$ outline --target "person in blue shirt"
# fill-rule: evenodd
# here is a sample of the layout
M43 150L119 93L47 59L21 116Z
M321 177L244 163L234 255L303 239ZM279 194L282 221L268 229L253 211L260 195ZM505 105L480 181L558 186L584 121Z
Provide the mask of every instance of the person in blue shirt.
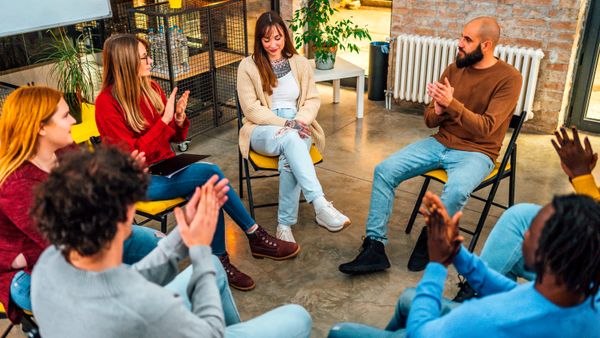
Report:
M600 283L600 207L590 196L572 195L556 197L539 211L525 235L522 248L526 268L536 273L536 280L521 285L489 268L482 260L463 247L458 228L461 212L450 217L438 196L429 192L424 197L421 212L425 217L428 228L428 246L430 261L420 282L416 289L408 289L401 295L393 317L385 330L354 323L335 324L329 332L329 338L352 337L370 338L378 337L600 337L600 298L598 291ZM459 304L441 298L449 264L454 265L459 274L463 275L481 297Z

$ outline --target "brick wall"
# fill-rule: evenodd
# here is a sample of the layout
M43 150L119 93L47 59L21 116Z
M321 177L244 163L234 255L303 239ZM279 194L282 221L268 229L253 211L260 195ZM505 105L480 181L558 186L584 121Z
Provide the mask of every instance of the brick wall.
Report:
M500 44L516 45L543 49L545 56L542 61L533 110L535 115L534 119L526 123L525 129L546 132L550 132L563 122L572 82L572 70L578 46L582 23L587 13L587 8L590 0L473 0L469 1L455 0L393 0L392 15L392 36L402 33L408 33L458 39L465 23L476 16L487 15L496 17L502 29Z

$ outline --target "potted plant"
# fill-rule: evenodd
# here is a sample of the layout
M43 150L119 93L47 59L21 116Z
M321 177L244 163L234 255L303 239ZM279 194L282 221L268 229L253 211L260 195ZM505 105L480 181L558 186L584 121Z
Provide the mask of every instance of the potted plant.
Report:
M331 16L338 10L331 7L329 0L310 0L307 5L295 11L292 20L290 20L290 28L294 33L294 39L296 48L301 48L303 44L311 44L315 57L316 68L324 70L332 69L334 65L336 53L338 49L347 50L358 53L359 49L357 45L347 40L350 38L355 38L360 40L365 39L372 40L367 28L362 28L355 24L350 19L338 20L331 24Z
M65 100L68 104L71 112L78 122L81 122L81 104L84 102L93 102L94 97L94 86L99 77L98 64L95 59L94 54L95 50L84 43L85 35L81 34L74 40L67 36L63 29L60 29L57 35L54 31L49 31L52 37L51 41L45 50L45 57L40 60L40 62L51 62L53 63L48 74L56 80L58 89L63 92Z

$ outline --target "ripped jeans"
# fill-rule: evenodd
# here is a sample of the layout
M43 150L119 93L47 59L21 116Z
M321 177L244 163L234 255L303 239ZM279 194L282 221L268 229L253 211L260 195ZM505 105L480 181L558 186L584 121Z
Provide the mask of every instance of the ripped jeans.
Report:
M279 224L290 226L296 224L298 215L300 192L302 192L307 201L311 202L317 198L324 195L321 185L316 175L315 169L309 151L312 144L312 138L301 139L296 130L279 126L261 125L255 128L252 133L250 143L252 150L262 155L269 156L279 156L279 197L278 220ZM296 117L296 108L280 108L272 110L275 114L283 118L291 120Z

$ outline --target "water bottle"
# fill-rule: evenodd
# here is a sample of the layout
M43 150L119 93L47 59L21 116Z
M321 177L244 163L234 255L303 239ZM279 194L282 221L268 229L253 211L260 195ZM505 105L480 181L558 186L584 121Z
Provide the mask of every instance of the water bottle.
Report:
M189 58L189 51L188 42L186 37L182 29L179 29L179 36L180 46L182 65L182 70L185 74L186 73L190 71Z
M178 44L176 34L173 26L168 29L169 43L170 45L168 46L171 57L171 61L173 69L174 76L180 75L181 68L180 61Z
M166 53L166 42L164 30L163 26L159 26L158 34L156 35L157 49L156 47L157 56L155 61L157 64L157 69L160 74L164 75L168 75L168 61Z
M150 49L150 50L146 52L151 54L150 55L153 61L152 70L152 72L158 72L156 68L158 63L154 60L157 60L156 51L156 35L153 28L149 28L148 31L148 42Z

